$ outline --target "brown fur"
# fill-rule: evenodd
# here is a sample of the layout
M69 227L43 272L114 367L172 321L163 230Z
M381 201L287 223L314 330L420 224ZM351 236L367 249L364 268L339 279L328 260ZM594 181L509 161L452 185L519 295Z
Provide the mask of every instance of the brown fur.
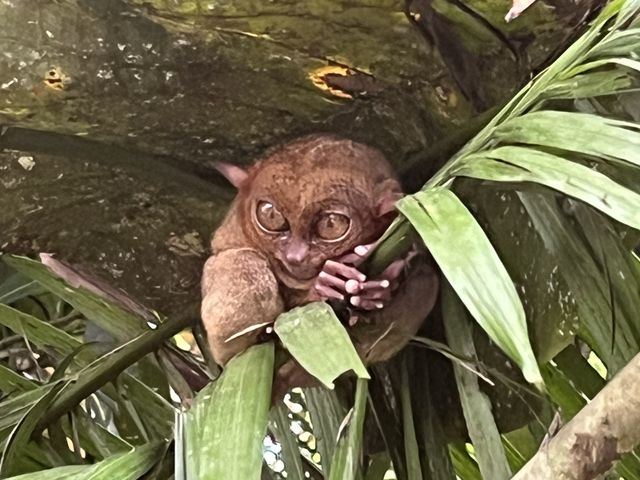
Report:
M260 323L272 321L285 310L276 279L265 256L253 249L245 248L224 250L209 258L204 267L203 288L202 315L212 353L217 364L224 365L236 354L257 343L259 335L263 332L264 328L257 329L229 340L234 335Z
M213 254L231 248L251 247L263 252L269 259L278 278L289 290L308 291L326 260L340 256L360 244L372 241L388 226L389 217L379 217L376 212L381 200L401 198L401 187L391 167L380 152L361 144L331 136L318 135L303 138L275 150L254 164L248 171L248 179L242 184L227 216L215 234L212 243ZM278 205L291 224L293 234L304 238L309 236L309 225L319 209L337 205L346 206L354 223L349 236L339 243L311 245L305 264L293 274L285 259L282 244L257 228L252 219L257 200L268 199Z
M376 240L390 223L389 206L401 196L400 184L390 165L379 151L358 143L328 135L306 137L270 151L244 174L238 182L239 191L223 223L216 232L212 241L213 256L208 260L203 273L202 317L215 360L223 365L233 356L257 341L258 330L227 343L230 336L253 325L274 321L283 310L308 302L314 281L328 259L335 259L352 251L354 247ZM435 302L438 284L434 270L424 262L411 272L390 304L380 311L362 313L370 321L358 323L351 331L354 342L366 363L382 361L396 353L415 333ZM340 211L351 219L351 228L344 238L335 242L324 242L314 236L314 223L319 213L327 209ZM268 201L277 206L290 223L290 234L280 237L264 232L255 224L254 213L258 201ZM287 261L286 253L293 242L303 243L308 249L302 262ZM290 365L282 370L293 383L305 383L303 374Z

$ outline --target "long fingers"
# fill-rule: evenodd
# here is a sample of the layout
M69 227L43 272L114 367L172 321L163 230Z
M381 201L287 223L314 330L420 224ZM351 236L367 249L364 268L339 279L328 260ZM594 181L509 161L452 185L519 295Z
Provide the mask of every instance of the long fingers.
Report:
M384 308L384 302L380 301L377 301L366 299L360 296L355 296L350 298L351 305L359 309L366 310L375 310Z
M358 266L364 262L373 251L379 242L379 239L369 244L361 245L355 247L352 253L347 254L340 258L341 262L353 265Z
M344 295L333 288L325 285L320 285L316 284L314 288L317 293L321 299L327 299L331 298L333 299L344 300Z
M345 280L337 277L330 274L325 271L321 271L317 279L316 283L322 285L333 287L340 291L345 291Z
M356 280L362 282L366 281L366 275L365 275L355 268L336 261L331 260L327 260L322 271L333 276L339 276L343 277L348 280L351 279Z
M386 280L380 281L371 281L361 285L364 287L360 292L349 299L351 305L358 308L367 310L382 309L391 300L392 294L392 284Z
M382 309L391 299L392 293L397 289L399 278L408 261L415 253L411 252L403 259L399 259L391 263L376 280L367 281L366 276L356 268L368 258L381 239L369 244L361 245L354 248L353 252L341 257L337 261L327 260L316 281L315 287L316 293L325 298L343 299L350 294L349 303L356 308L367 310Z
M391 263L382 273L380 277L389 281L393 282L398 279L398 278L402 272L406 265L406 259L398 259Z
M332 260L328 260L316 280L314 286L314 293L311 298L318 299L336 299L343 300L346 292L357 292L361 283L366 281L366 276L353 267Z
M379 290L388 289L391 285L393 283L386 279L376 280L363 282L359 282L352 280L346 281L345 288L346 292L353 295L372 290Z

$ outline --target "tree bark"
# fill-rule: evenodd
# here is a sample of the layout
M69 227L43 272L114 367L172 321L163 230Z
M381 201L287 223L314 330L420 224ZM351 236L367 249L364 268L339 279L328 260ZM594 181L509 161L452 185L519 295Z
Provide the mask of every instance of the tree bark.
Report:
M608 471L616 460L623 454L630 451L640 443L640 353L611 380L607 386L566 425L514 476L512 480L538 480L543 479L566 480L591 480Z
M208 238L223 216L233 191L218 180L212 167L216 160L248 165L267 147L307 133L332 132L381 148L398 169L411 164L416 186L437 166L433 156L424 155L438 140L465 129L469 119L487 106L501 103L568 38L597 1L552 0L553 10L539 3L508 26L503 19L509 3L389 0L378 1L322 0L311 2L234 0L230 2L142 0L24 0L0 3L0 251L19 254L56 253L59 258L94 271L150 307L169 315L199 301L199 275L208 250ZM445 158L451 145L445 141L436 152Z

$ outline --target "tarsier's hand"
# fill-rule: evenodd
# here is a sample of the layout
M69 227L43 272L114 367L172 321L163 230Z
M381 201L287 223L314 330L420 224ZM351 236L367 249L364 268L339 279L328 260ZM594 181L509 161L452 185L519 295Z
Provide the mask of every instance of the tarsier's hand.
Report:
M335 299L347 301L353 307L363 310L371 310L382 309L391 298L393 293L398 288L399 280L408 258L400 259L393 262L377 278L368 280L365 274L359 271L357 267L361 265L373 250L377 242L371 244L357 246L353 252L334 260L328 260L319 274L313 287L313 296L320 300Z

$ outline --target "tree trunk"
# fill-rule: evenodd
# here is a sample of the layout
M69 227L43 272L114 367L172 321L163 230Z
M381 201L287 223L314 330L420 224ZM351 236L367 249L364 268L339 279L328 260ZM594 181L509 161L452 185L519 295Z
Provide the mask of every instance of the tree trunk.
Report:
M566 480L591 480L607 472L621 455L634 449L640 442L640 354L638 354L599 392L591 402L587 405L566 425L514 476L512 480L539 480L543 479Z

